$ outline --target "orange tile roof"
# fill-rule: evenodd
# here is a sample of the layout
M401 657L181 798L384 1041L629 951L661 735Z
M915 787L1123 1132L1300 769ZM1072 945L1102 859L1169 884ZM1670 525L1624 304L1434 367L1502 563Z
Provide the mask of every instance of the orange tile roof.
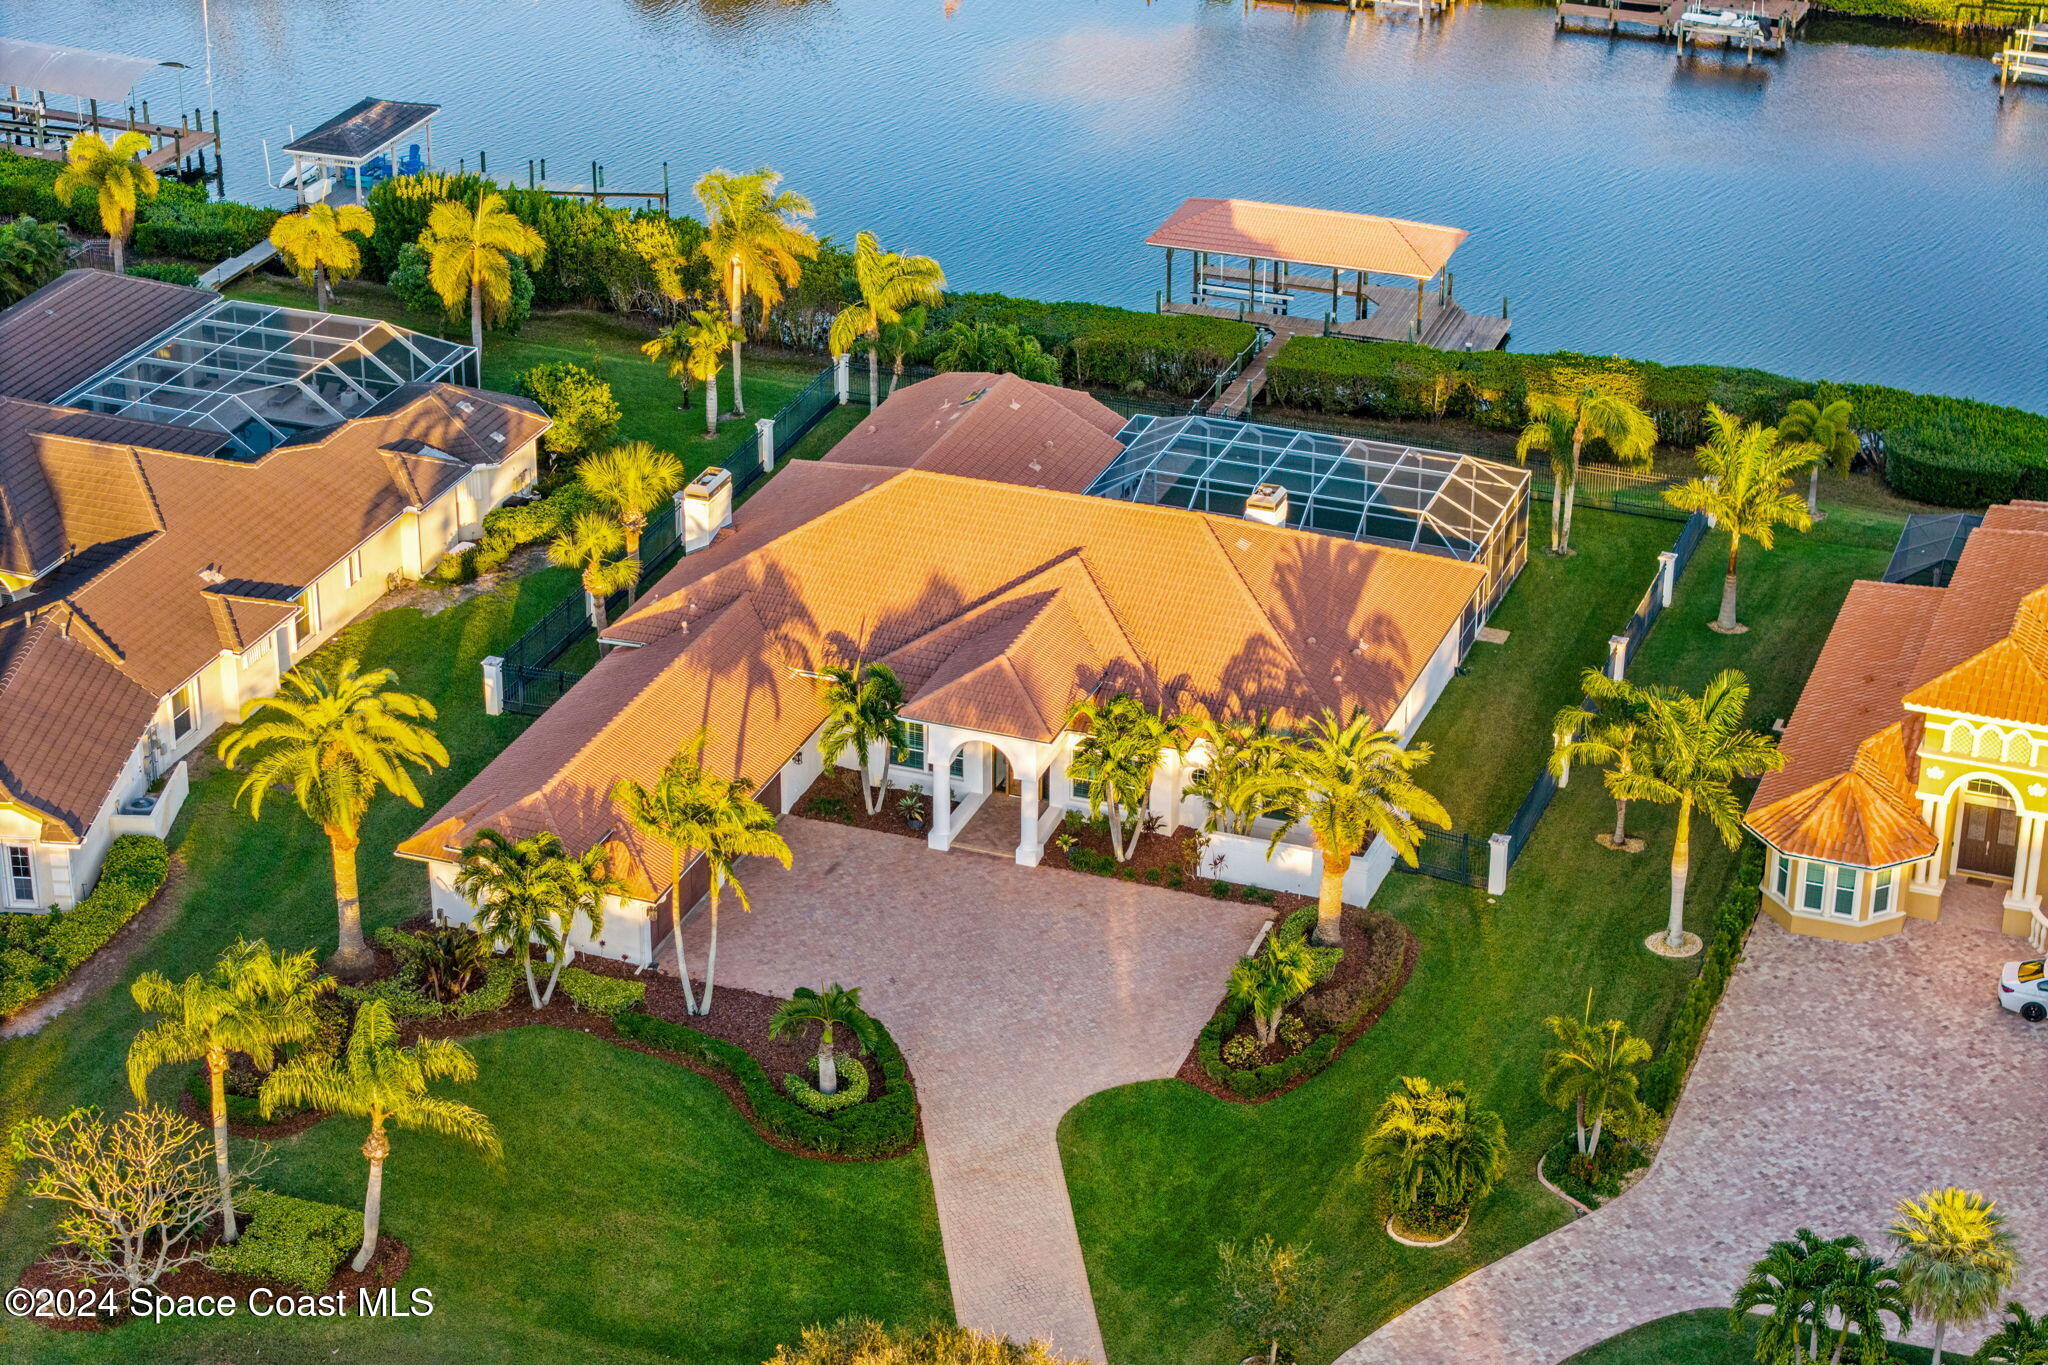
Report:
M1221 254L1427 279L1439 273L1468 234L1460 229L1377 216L1232 199L1190 198L1145 240L1147 245L1191 249Z
M916 468L1081 493L1123 449L1115 438L1126 420L1088 394L1005 374L953 372L922 381L890 398L825 455L826 462L895 469Z

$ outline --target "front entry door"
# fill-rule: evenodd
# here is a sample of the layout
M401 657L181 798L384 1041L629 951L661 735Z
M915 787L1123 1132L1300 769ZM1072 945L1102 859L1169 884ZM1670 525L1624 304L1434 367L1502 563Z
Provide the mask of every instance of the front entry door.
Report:
M2019 823L2018 812L2009 806L1972 802L1964 803L1959 821L1958 844L1958 870L2006 878L2012 877L2015 870Z
M997 793L1009 795L1017 794L1011 790L1011 773L1004 754L999 749L993 752L993 767L992 790Z

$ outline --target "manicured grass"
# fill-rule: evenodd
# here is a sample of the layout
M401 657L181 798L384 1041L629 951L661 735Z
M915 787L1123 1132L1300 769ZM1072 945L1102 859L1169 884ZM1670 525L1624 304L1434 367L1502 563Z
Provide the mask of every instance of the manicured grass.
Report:
M1755 1365L1753 1324L1731 1327L1724 1310L1704 1309L1669 1316L1640 1326L1570 1357L1564 1365ZM1891 1343L1891 1359L1901 1365L1922 1365L1932 1357L1927 1348ZM1950 1360L1968 1359L1951 1350Z
M1095 1094L1068 1114L1061 1130L1062 1152L1104 1335L1118 1365L1234 1365L1248 1346L1224 1332L1215 1281L1216 1242L1263 1235L1311 1243L1331 1260L1341 1291L1326 1329L1303 1359L1328 1361L1399 1310L1567 1221L1568 1210L1533 1179L1536 1156L1565 1130L1567 1117L1541 1103L1537 1076L1546 1016L1592 1007L1660 1043L1697 963L1663 961L1644 951L1642 938L1662 923L1672 825L1665 809L1631 811L1631 831L1649 841L1645 855L1610 854L1591 839L1611 823L1612 806L1597 778L1583 777L1558 795L1500 899L1422 876L1390 876L1375 901L1416 933L1421 951L1412 979L1378 1025L1318 1080L1259 1107L1227 1104L1172 1080ZM1880 573L1888 550L1871 529L1845 519L1744 563L1747 635L1726 638L1704 629L1717 604L1725 542L1710 536L1681 581L1678 595L1638 657L1633 676L1697 687L1724 666L1743 666L1756 681L1759 723L1789 710L1851 579ZM1359 1142L1370 1114L1403 1074L1466 1082L1483 1104L1503 1114L1513 1146L1507 1181L1478 1207L1468 1233L1443 1250L1407 1250L1384 1237L1382 1193L1358 1168ZM1548 730L1549 702L1533 717L1503 709L1445 734L1446 773L1490 760L1521 726ZM1697 827L1688 921L1701 931L1733 868L1733 855ZM1568 615L1600 589L1574 582L1571 566L1601 562L1590 552L1569 563L1554 608Z

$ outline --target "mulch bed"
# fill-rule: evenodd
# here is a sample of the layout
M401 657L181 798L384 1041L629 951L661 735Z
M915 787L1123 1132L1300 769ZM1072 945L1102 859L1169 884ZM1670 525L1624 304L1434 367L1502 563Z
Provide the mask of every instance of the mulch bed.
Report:
M1113 860L1114 855L1107 828L1090 823L1077 830L1071 822L1062 822L1046 849L1043 864L1116 880L1139 882L1206 898L1267 906L1281 919L1301 908L1317 904L1315 897L1283 892L1268 892L1223 881L1227 894L1214 896L1214 885L1221 881L1200 867L1199 831L1184 829L1171 834L1138 834L1130 858L1113 873L1102 873L1074 865L1067 850L1059 846L1060 835L1073 835L1075 850L1085 850Z
M871 815L867 812L857 776L849 769L834 767L817 778L792 811L795 816L926 841L927 831L913 831L895 806L905 792L892 787L886 794L881 812ZM817 808L821 798L827 803L824 812ZM925 814L929 817L929 798L925 801Z

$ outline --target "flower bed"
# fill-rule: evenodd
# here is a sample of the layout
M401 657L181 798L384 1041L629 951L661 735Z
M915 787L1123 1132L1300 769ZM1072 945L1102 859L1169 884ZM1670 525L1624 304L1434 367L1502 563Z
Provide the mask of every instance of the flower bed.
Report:
M1114 857L1106 818L1087 819L1076 812L1068 812L1046 851L1043 864L1110 878L1158 886L1221 900L1268 906L1286 915L1317 902L1311 897L1247 886L1203 874L1199 831L1182 829L1170 835L1141 832L1129 849L1129 859L1119 864Z
M801 817L925 841L926 830L912 830L898 804L907 793L893 786L886 793L882 808L878 813L870 814L865 807L858 778L852 770L832 765L815 780L791 812ZM929 798L925 798L921 809L929 819Z
M1455 1240L1463 1231L1469 1219L1469 1208L1457 1207L1419 1206L1409 1210L1396 1212L1389 1217L1384 1229L1392 1239L1412 1247L1430 1247L1441 1246Z
M1591 1211L1624 1191L1647 1166L1650 1156L1633 1143L1625 1142L1604 1131L1597 1152L1590 1158L1577 1153L1576 1133L1567 1132L1541 1156L1538 1174L1560 1192Z
M154 897L168 876L169 856L165 841L148 835L131 834L118 837L110 846L93 891L71 909L40 915L0 915L0 1018L10 1016L62 985L66 978L111 939Z

